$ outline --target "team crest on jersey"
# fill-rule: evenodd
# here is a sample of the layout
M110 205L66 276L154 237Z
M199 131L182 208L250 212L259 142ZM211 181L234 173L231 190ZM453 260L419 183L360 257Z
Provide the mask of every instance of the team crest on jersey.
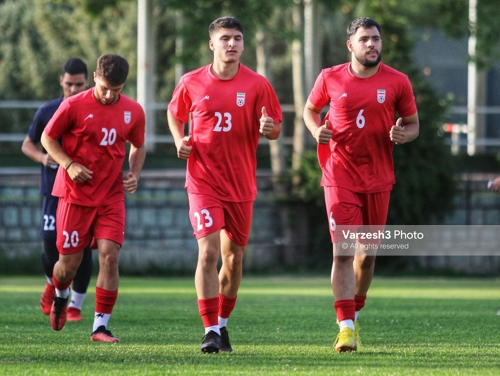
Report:
M126 124L129 124L131 120L131 112L129 111L124 111L124 120Z
M245 93L237 93L236 98L236 104L240 107L242 107L245 103Z
M377 92L377 99L379 103L383 103L385 102L386 94L386 90L382 89L378 89Z

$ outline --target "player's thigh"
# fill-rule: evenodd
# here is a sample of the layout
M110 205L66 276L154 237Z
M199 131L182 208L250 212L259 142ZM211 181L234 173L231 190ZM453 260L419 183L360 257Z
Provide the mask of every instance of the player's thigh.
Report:
M74 254L83 250L90 242L92 235L93 222L97 212L97 208L83 206L70 203L61 198L58 203L56 219L57 235L57 247L60 254Z
M253 201L246 202L224 202L224 213L225 221L224 230L229 240L239 247L243 247L247 245L251 227L253 210Z
M357 193L341 187L324 187L325 201L329 227L332 243L335 243L344 239L344 235L341 231L354 231L359 226L363 224L362 207L362 203L358 194Z
M106 206L98 207L95 219L93 225L93 237L97 240L98 248L101 249L102 247L99 242L99 240L108 240L117 244L115 245L109 245L110 248L116 248L119 250L124 241L125 221L126 214L125 211L125 204L123 200Z
M193 230L195 239L200 239L221 230L225 223L224 210L222 203L219 199L206 195L193 194L189 193L188 195L189 203L189 217Z

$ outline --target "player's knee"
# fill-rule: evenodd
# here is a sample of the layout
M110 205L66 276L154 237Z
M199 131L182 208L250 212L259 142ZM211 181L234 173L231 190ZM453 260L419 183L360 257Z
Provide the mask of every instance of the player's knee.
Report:
M199 261L202 265L209 266L213 266L213 265L218 263L219 255L219 251L217 248L213 247L205 247L207 248L200 249L199 252Z
M365 269L371 269L375 263L375 256L371 256L364 255L360 256L356 256L356 262L359 266L360 268Z
M351 256L343 256L335 255L334 258L334 264L341 265L347 265L351 267L352 267L353 258L355 257Z
M100 266L103 267L109 268L113 268L118 265L119 257L119 252L108 252L100 256Z
M243 260L243 252L237 252L235 253L231 253L225 256L224 258L224 262L234 268L241 267Z
M58 265L58 281L63 282L71 279L75 276L78 265L71 263L59 262Z

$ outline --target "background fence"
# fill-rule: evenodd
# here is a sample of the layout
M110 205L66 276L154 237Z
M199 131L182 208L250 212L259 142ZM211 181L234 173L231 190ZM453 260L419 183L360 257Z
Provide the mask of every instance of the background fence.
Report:
M197 258L197 247L188 218L188 202L184 187L184 170L149 170L142 173L140 189L132 196L127 195L127 215L126 238L121 254L121 271L141 274L154 272L185 273L194 271ZM259 171L258 178L259 193L255 205L251 235L245 258L245 270L256 272L296 270L308 271L308 266L315 265L327 270L331 261L331 243L324 243L324 255L311 254L314 239L309 239L308 232L300 222L301 211L299 203L279 203L274 196L271 179L267 171ZM32 260L30 271L40 270L38 259L42 251L42 244L39 237L41 218L40 212L39 177L38 169L0 169L0 257L3 261ZM454 210L443 224L469 225L490 225L500 223L500 196L486 189L487 183L494 176L486 174L467 174L462 176L462 193L456 197ZM500 271L500 260L495 257L412 257L412 260L400 264L403 269L414 269L422 267L473 273L494 273ZM289 222L296 221L292 236L285 231L282 219L284 212Z

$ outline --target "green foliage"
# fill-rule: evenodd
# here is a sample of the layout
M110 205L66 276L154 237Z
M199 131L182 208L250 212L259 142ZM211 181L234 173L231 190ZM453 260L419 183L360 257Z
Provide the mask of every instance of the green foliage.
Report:
M323 190L320 185L321 181L321 169L318 162L316 149L312 150L306 150L304 153L301 165L299 169L291 172L293 176L300 181L296 194L298 198L308 204L322 205L324 200Z
M203 328L198 312L192 278L123 278L120 282L119 297L109 323L111 331L122 340L119 344L96 343L89 341L94 311L94 291L90 288L82 312L84 322L68 322L61 332L51 330L48 317L42 315L38 307L38 301L44 282L43 278L0 278L0 291L2 327L0 334L0 373L4 375L194 375L401 375L497 375L500 368L500 350L497 331L493 330L498 323L497 311L499 298L498 281L466 279L374 279L366 305L359 317L363 347L357 353L337 354L331 346L338 331L332 307L333 301L329 278L281 277L243 278L236 307L229 320L228 329L234 352L204 355L199 350Z
M34 7L29 8L21 1L8 1L0 5L0 28L2 32L0 36L0 99L32 99L43 96L47 87L53 87L59 82L53 83L49 82L48 76L53 72L47 63L50 53L36 25L36 16Z
M498 0L477 0L477 23L476 27L477 45L477 55L475 60L480 68L486 69L497 62L500 55L499 42L500 44L500 37L498 33ZM439 13L440 18L436 24L440 28L449 35L457 38L469 36L472 30L468 21L469 5L469 0L441 0L439 3Z
M124 91L126 95L134 96L136 84L136 42L137 22L136 1L117 2L116 7L105 8L99 19L94 19L81 5L79 0L69 0L56 2L49 0L41 0L34 2L30 0L8 0L0 5L0 26L3 31L0 35L0 99L38 99L47 100L62 95L58 79L64 62L69 58L75 56L82 58L87 64L91 75L95 67L97 59L102 53L117 53L125 57L132 68Z
M282 29L269 26L269 19L273 14L285 12L293 3L286 0L250 0L239 2L228 0L218 0L208 1L200 0L194 1L170 0L166 2L171 10L180 11L183 19L182 26L176 29L176 35L182 37L184 41L182 53L175 58L184 65L185 70L188 71L209 63L213 60L213 56L208 48L209 35L208 28L211 22L220 16L232 16L237 18L242 22L244 29L246 52L242 55L242 60L246 65L254 66L254 54L252 54L255 34L258 29L282 33ZM263 13L267 16L262 17Z

